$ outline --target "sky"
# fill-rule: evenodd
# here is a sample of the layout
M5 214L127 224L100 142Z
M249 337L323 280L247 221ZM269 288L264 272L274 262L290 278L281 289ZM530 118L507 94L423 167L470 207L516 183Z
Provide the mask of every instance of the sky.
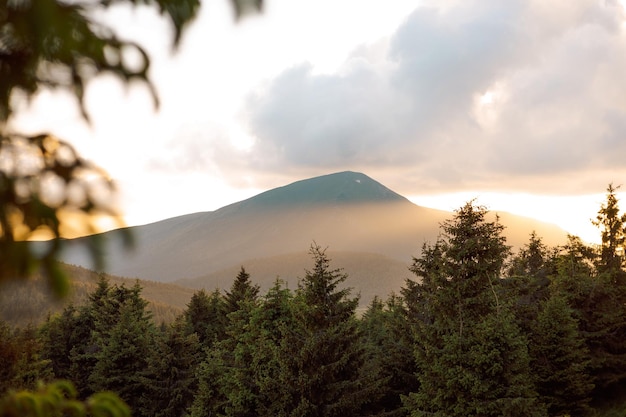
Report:
M453 0L425 1L341 0L267 0L262 14L235 21L228 0L203 1L199 17L190 25L178 50L171 49L171 26L157 14L145 9L114 8L104 15L122 37L140 42L151 53L151 75L162 103L156 111L147 88L140 85L126 86L106 75L89 83L85 101L93 122L87 125L66 92L44 91L19 111L13 123L26 132L50 131L73 144L82 155L107 170L118 186L119 205L129 225L138 225L193 212L212 210L297 180L345 170L360 171L420 205L452 211L471 198L493 210L506 211L552 222L589 241L597 241L599 233L590 221L600 208L608 184L626 183L626 1L612 0Z

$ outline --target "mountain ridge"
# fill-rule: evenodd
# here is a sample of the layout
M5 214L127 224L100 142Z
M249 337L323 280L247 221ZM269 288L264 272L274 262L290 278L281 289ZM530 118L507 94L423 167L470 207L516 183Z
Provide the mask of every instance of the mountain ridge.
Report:
M451 217L452 213L419 206L362 173L346 171L294 182L259 194L248 199L225 206L215 211L195 213L168 219L146 225L129 228L135 237L136 249L129 254L119 245L109 244L105 252L106 272L116 275L166 282L209 276L217 271L228 269L250 259L260 259L307 250L314 241L334 252L353 252L378 254L409 265L413 256L418 256L423 243L437 240L440 224ZM533 230L545 238L545 244L563 243L566 233L553 225L526 219L523 227L528 229L506 235L510 245L520 246L528 241L528 237ZM61 260L68 263L89 267L79 238ZM523 222L519 216L507 215L501 217L505 226ZM112 231L104 234L114 238L120 231Z

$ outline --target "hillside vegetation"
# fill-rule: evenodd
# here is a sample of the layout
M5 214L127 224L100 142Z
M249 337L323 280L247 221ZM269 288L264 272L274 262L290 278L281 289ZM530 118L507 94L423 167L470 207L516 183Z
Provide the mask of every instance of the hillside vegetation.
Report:
M71 281L71 290L68 297L60 300L54 296L48 285L47 281L38 274L26 281L16 282L4 282L0 287L0 319L10 324L23 327L30 324L39 325L45 320L47 315L59 313L70 304L78 306L86 304L88 300L88 295L96 289L99 277L104 276L114 285L124 285L129 288L138 283L142 286L142 297L148 301L148 308L157 324L162 322L171 323L176 316L180 315L193 294L194 290L171 284L161 283L142 280L129 279L98 273L81 267L69 265L63 265L64 270Z

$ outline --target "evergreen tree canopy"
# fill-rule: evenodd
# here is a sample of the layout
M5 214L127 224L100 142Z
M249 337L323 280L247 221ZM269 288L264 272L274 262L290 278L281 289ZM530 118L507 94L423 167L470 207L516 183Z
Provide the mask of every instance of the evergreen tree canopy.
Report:
M354 313L359 299L349 298L350 290L339 287L348 277L338 269L330 270L330 260L323 249L314 244L310 250L314 263L313 269L307 271L300 284L291 308L294 321L292 325L281 327L282 335L276 347L275 362L278 367L277 374L278 383L270 386L277 389L272 402L264 405L267 415L288 416L315 416L324 417L356 415L369 403L379 398L382 392L380 376L367 373L364 366L366 355L358 325Z
M201 344L205 347L210 347L215 342L224 338L225 330L227 324L226 309L223 297L217 289L209 295L204 289L194 293L183 314L189 330L196 333Z
M415 352L418 371L419 389L405 398L405 404L413 416L541 416L546 412L537 401L531 380L526 340L496 290L500 282L500 273L509 250L502 235L503 227L496 221L486 221L486 208L474 206L471 201L455 212L454 218L442 224L442 238L433 245L425 245L420 258L415 258L411 269L423 282L411 282L403 292L407 303L418 302L417 310L423 313L414 315Z
M392 294L385 303L376 296L372 301L360 321L367 357L365 366L366 372L379 375L385 381L381 397L367 406L368 415L392 417L409 415L407 410L403 407L401 397L418 390L417 368L415 359L411 327L407 317L402 298Z
M609 273L613 275L615 280L619 279L624 280L624 274L622 268L624 260L624 245L626 237L626 213L621 215L615 191L620 188L609 184L607 191L606 202L603 203L593 224L601 229L601 247L599 259L597 265L597 269L599 273Z
M224 299L226 315L227 314L234 312L240 309L240 303L248 301L254 301L258 298L259 289L259 285L252 285L250 281L250 276L246 271L244 267L242 266L231 287L230 291L227 291Z
M542 304L542 309L532 327L530 336L530 345L531 363L539 394L542 400L547 406L550 415L572 415L579 416L588 415L591 411L589 404L593 387L588 371L589 361L589 355L582 336L578 330L578 324L573 316L573 311L562 296L554 295Z
M191 405L197 389L197 380L195 376L195 372L201 360L201 348L196 333L188 334L184 321L179 319L159 332L155 337L154 342L155 346L151 350L144 378L146 383L146 389L142 395L139 415L155 417L181 417Z

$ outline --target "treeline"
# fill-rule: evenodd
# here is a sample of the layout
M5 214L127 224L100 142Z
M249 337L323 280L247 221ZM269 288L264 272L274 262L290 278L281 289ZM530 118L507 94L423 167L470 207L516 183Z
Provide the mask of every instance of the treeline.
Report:
M492 416L602 416L607 404L626 395L626 274L624 267L625 215L620 215L614 187L609 186L606 202L600 208L596 223L602 233L602 245L591 247L571 235L564 246L549 248L534 232L525 246L512 255L502 234L503 225L486 219L486 209L469 203L457 210L452 218L441 225L441 236L436 242L425 244L410 268L416 278L407 280L400 293L383 300L376 297L363 315L356 315L358 298L342 285L347 277L341 270L332 268L326 250L314 244L310 249L313 265L294 290L278 279L268 292L262 295L243 266L228 291L196 292L182 314L172 324L158 326L152 321L139 287L114 286L102 278L84 306L67 308L38 328L14 329L0 326L0 392L33 387L38 381L73 380L79 400L102 391L116 392L130 407L134 416Z

